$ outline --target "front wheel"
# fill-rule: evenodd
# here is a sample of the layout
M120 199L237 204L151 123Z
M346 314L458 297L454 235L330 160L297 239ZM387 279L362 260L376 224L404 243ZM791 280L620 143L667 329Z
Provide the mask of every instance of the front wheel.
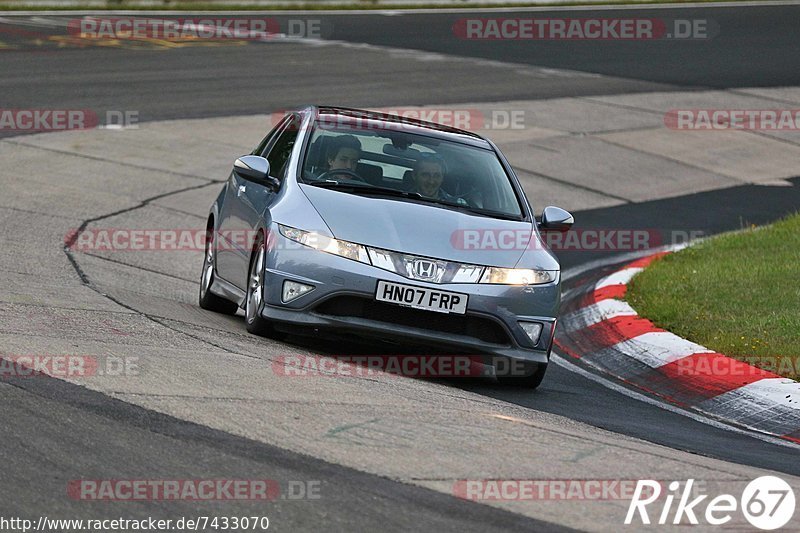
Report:
M249 271L245 304L245 314L246 328L248 332L261 336L273 336L275 331L270 322L261 316L261 312L263 308L263 296L265 276L265 262L266 256L264 240L262 235L259 235L254 245L254 249L251 258Z
M212 293L210 290L214 280L215 260L213 237L213 232L209 231L206 239L204 259L201 275L199 297L199 306L204 309L228 315L234 315L238 309L238 305L217 295Z

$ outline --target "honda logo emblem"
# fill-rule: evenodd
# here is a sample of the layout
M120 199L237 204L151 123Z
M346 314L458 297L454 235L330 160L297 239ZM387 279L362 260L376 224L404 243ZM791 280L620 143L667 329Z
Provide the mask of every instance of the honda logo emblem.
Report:
M415 259L413 264L414 266L414 272L416 276L420 279L424 279L429 280L435 279L437 275L437 265L432 261L419 259Z

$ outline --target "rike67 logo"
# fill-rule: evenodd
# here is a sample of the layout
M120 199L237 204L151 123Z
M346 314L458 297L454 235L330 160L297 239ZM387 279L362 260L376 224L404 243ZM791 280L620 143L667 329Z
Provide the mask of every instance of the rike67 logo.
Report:
M681 481L672 481L668 486L668 494L662 494L662 483L654 480L638 480L624 523L629 525L635 522L635 516L642 524L651 525L651 517L648 513L648 506L663 501L663 508L658 509L659 505L653 505L650 511L654 512L653 521L661 526L670 523L676 525L700 525L699 516L707 524L718 526L731 522L735 513L741 512L749 524L760 530L773 530L783 527L791 520L795 510L795 495L790 485L782 479L775 476L762 476L750 482L743 490L740 499L730 494L721 494L707 501L708 495L694 489L694 479L688 479L681 489Z

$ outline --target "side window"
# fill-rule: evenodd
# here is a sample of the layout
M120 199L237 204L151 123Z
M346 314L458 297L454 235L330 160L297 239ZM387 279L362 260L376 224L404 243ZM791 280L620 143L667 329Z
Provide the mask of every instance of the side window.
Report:
M284 129L279 135L269 150L269 154L265 156L270 164L270 175L279 179L283 180L285 176L289 158L299 133L299 117L295 116L287 123Z
M250 155L263 156L270 141L275 137L276 133L282 129L290 117L285 117L269 132L259 144L251 153Z

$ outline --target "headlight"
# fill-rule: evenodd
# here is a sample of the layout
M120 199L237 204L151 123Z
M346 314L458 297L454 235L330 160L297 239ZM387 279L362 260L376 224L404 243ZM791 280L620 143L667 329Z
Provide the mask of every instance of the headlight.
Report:
M488 267L480 280L481 283L494 284L523 285L532 285L549 283L557 280L557 271L553 271L526 269L511 269Z
M382 250L373 248L368 248L368 252L372 265L385 270L396 272L397 270L394 264L393 256L392 252Z
M466 265L461 265L455 273L450 282L453 283L475 283L480 280L484 269L482 266Z
M278 224L280 233L286 238L317 250L336 255L364 263L371 264L365 247L357 244L332 238L315 232L301 230Z

